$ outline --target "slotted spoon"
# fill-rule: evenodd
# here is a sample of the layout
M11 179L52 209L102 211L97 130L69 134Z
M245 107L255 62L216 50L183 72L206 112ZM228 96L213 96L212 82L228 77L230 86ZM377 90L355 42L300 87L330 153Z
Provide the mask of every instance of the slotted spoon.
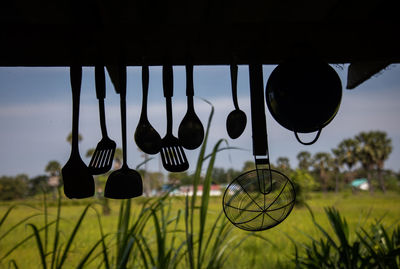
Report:
M165 136L162 140L162 146L160 152L163 166L167 171L174 172L183 172L189 168L189 164L186 157L184 150L178 138L175 137L172 132L172 127L173 123L172 116L172 101L171 101L173 94L173 70L171 65L163 65L163 84L164 96L166 99L167 125L167 132Z
M97 98L99 101L99 107L100 123L102 135L102 138L98 144L89 164L89 168L92 175L97 175L105 173L111 169L113 161L115 151L116 147L116 143L108 137L107 133L105 117L105 113L104 100L106 95L105 88L105 74L103 66L95 66L95 72L96 94Z

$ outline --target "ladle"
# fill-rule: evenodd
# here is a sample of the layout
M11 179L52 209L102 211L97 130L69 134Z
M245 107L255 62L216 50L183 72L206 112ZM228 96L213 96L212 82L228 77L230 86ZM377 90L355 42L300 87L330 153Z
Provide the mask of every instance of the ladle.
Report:
M118 66L118 72L109 72L110 75L115 75L119 77L112 79L112 81L117 81L119 82L114 84L117 91L120 95L121 122L122 138L123 162L122 167L118 170L111 173L106 183L104 196L108 198L121 199L133 198L134 197L141 196L143 192L143 185L142 180L140 174L136 171L128 167L127 162L127 149L126 126L126 66Z
M230 69L231 76L232 92L232 96L235 109L228 115L226 122L226 127L228 134L230 138L235 139L239 137L243 132L245 128L247 123L247 119L246 115L243 111L239 109L237 97L237 74L238 68L236 64L231 64Z
M72 92L72 106L73 104L72 113L72 133L71 154L69 160L62 169L62 175L65 195L69 198L85 198L93 196L95 189L93 176L91 174L89 169L80 157L78 143L79 114L80 94L81 89L82 67L80 66L70 66L70 77Z
M193 77L193 64L186 64L186 84L187 106L187 111L185 116L180 124L178 131L178 137L183 147L187 149L192 150L198 148L202 144L204 137L204 129L202 124L200 120L196 114L194 109L193 98L194 94Z
M144 152L148 154L156 154L160 151L161 145L161 138L159 134L153 127L148 120L147 113L147 99L148 95L149 75L149 70L148 66L142 66L142 86L143 90L141 115L134 135L135 141L138 147Z

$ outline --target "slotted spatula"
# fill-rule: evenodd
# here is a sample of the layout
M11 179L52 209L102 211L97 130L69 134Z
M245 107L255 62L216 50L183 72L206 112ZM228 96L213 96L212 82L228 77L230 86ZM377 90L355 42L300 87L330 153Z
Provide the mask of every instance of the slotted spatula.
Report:
M95 66L95 73L96 95L99 102L99 107L100 123L102 134L102 138L98 144L89 164L89 168L92 175L97 175L105 173L111 169L113 161L115 151L116 147L116 143L108 137L107 133L105 117L105 113L104 100L106 95L105 90L105 77L104 66Z
M162 140L162 146L160 152L163 166L167 171L174 172L183 172L189 168L189 164L186 157L184 150L178 138L175 137L172 132L173 121L172 120L172 107L173 85L173 70L171 65L163 65L163 84L164 96L166 99L167 125L167 132L165 136Z

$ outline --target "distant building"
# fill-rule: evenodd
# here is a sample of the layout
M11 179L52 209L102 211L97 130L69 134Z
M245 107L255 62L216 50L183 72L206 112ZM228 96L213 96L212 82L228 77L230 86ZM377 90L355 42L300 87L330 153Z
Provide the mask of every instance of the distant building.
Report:
M350 185L354 188L355 188L363 190L369 190L369 185L368 180L364 178L359 178L361 179L356 179L351 182Z
M53 176L49 177L48 181L48 185L52 187L58 187L59 185L59 176Z
M193 196L193 187L192 185L188 185L186 186L181 186L171 192L171 195L176 196L184 196L188 195L189 196ZM219 185L211 185L210 188L210 196L220 196L222 195L221 186ZM203 185L199 185L197 188L197 194L198 196L202 196L203 192Z

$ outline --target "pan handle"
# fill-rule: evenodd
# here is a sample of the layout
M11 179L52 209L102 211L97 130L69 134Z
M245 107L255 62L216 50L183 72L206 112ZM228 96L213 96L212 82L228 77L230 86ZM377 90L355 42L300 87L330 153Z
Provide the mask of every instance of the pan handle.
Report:
M295 130L294 133L296 138L298 142L304 145L311 145L315 143L318 139L321 133L322 129L321 127L317 132L316 136L312 141L308 142L303 142L299 137L297 132Z

